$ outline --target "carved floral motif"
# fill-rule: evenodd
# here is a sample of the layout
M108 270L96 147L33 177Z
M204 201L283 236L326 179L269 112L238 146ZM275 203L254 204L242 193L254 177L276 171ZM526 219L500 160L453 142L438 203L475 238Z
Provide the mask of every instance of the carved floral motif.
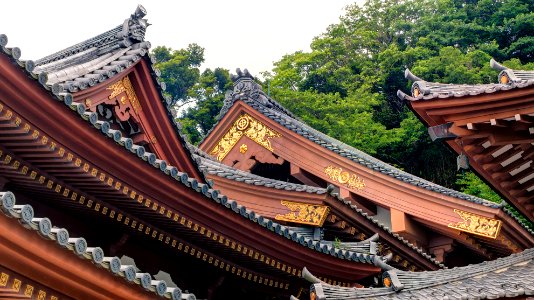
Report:
M112 91L111 95L107 98L111 100L116 97L122 93L126 93L127 98L123 96L120 99L121 104L124 105L130 104L135 112L138 113L141 109L138 98L135 93L132 85L127 75L122 79L108 87L107 89Z
M231 150L237 143L242 136L245 135L258 144L272 152L273 151L270 140L272 138L282 136L279 133L271 129L259 121L247 114L242 114L233 124L232 126L218 143L210 152L211 155L216 156L219 161L222 161Z
M280 214L275 216L275 219L278 220L291 222L318 226L322 226L329 212L330 208L327 206L302 203L281 200L281 204L289 208L292 211L284 215Z
M325 174L334 181L346 186L351 189L356 189L361 190L365 188L365 184L364 180L355 174L351 174L347 171L343 171L342 168L330 165L324 169Z
M453 210L464 220L455 224L454 223L448 224L448 228L453 228L462 231L478 235L491 238L496 239L499 233L502 223L501 221L474 214L456 209Z

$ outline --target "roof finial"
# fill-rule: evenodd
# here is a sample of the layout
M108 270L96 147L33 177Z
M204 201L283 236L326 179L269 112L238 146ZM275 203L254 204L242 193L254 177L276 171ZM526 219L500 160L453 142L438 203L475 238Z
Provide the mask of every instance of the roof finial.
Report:
M424 80L416 76L407 68L405 71L405 78L412 81L424 81Z
M508 69L508 68L502 65L497 62L492 58L491 57L490 64L491 68L492 68L499 71L503 71Z
M237 75L233 75L232 73L231 78L233 82L236 83L242 79L248 78L249 79L254 80L254 78L246 68L245 68L242 72L240 68L237 68L236 71Z
M141 5L139 4L136 9L134 13L131 17L133 18L131 19L142 19L145 15L146 17L147 12L145 8Z

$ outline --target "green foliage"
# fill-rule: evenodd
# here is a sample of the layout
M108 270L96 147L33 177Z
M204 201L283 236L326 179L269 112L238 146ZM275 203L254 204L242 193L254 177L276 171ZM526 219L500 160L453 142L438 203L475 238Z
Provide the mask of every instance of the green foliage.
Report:
M223 106L225 92L232 87L229 71L221 68L217 68L213 70L207 69L201 74L197 83L190 89L190 94L195 98L195 105L189 107L185 109L180 117L180 121L184 129L185 133L189 136L190 140L193 144L197 144L215 124L215 117L219 112Z
M318 130L409 172L445 186L462 189L467 193L495 201L501 199L470 172L457 178L455 154L441 143L431 143L424 125L396 97L397 90L409 91L411 83L404 78L404 69L409 68L418 76L430 81L471 84L496 82L498 72L489 67L489 61L492 57L510 67L518 69L534 69L534 38L531 33L534 26L534 0L368 0L362 5L352 4L337 24L331 25L311 42L311 52L298 51L287 55L278 61L269 77L271 96L304 121ZM228 71L223 69L207 70L200 75L198 67L203 60L203 48L193 44L186 49L176 50L158 46L153 52L156 56L170 95L181 105L192 102L192 106L182 108L181 121L192 142L197 143L210 129L223 102L224 90L231 86Z
M501 203L503 201L501 197L496 193L487 185L475 174L472 172L466 172L462 174L458 174L457 178L457 184L460 190L465 193L497 203Z
M165 93L171 96L174 103L184 102L190 99L189 91L198 81L200 77L200 73L198 68L204 60L204 49L196 44L190 44L186 49L174 50L170 48L162 46L157 47L151 52L155 55L157 62L155 66L161 70L161 78L166 84L167 88Z
M276 63L271 81L271 92L275 98L313 127L346 143L356 147L409 172L446 186L455 187L455 154L440 143L432 143L429 139L426 129L396 97L397 90L410 90L410 84L404 77L404 69L409 68L417 75L429 81L470 84L496 82L498 72L490 68L489 61L492 57L507 64L509 59L513 59L511 67L529 67L520 65L532 61L534 41L531 35L533 3L526 0L475 0L471 1L449 0L367 0L362 6L352 5L338 23L328 27L326 32L312 40L310 53L301 51L286 55Z
M215 117L219 112L223 104L225 91L231 88L232 84L228 70L220 68L210 69L206 69L201 74L199 68L204 60L204 49L196 44L191 44L185 49L174 50L170 48L162 46L155 47L152 52L157 61L156 65L161 71L161 78L166 84L166 93L172 97L175 108L179 113L179 120L182 124L183 130L188 136L192 143L197 144L208 131L212 128L215 123Z

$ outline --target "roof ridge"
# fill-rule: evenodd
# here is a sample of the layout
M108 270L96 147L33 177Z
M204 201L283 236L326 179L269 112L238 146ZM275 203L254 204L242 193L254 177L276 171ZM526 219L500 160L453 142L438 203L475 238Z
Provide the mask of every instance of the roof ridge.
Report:
M11 192L0 192L0 210L5 216L17 219L20 225L30 230L37 231L42 238L54 241L60 246L71 251L82 260L90 260L94 265L105 269L114 275L118 275L123 278L127 282L137 285L148 291L155 293L159 297L177 300L183 299L190 295L182 293L181 289L175 286L171 288L165 280L154 280L152 276L148 273L144 273L139 271L135 264L129 265L124 265L118 257L104 257L104 251L99 247L88 247L87 242L83 237L74 238L70 237L67 229L53 226L49 218L45 217L38 218L34 217L34 208L30 205L15 205L16 201L15 195ZM192 299L195 299L191 293Z
M447 188L399 169L384 162L358 149L329 136L313 128L302 121L290 117L290 116L279 114L275 111L267 107L257 107L265 115L285 127L340 155L374 170L377 170L390 176L417 186L456 198L495 208L500 208L503 204L498 204L485 199L470 195ZM247 102L254 107L257 103Z
M98 52L110 51L119 47L127 47L135 43L144 41L145 30L149 25L146 19L142 18L147 14L146 10L142 5L138 5L134 13L121 24L106 32L54 53L36 60L36 66L39 66L51 63L68 57L96 46L101 50Z

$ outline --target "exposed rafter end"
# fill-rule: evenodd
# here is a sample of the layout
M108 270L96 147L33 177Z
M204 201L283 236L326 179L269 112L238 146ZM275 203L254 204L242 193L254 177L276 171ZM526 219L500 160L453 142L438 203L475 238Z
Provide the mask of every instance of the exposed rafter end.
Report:
M418 77L412 73L411 72L408 68L405 71L405 78L407 79L415 82L416 81L424 81L424 80Z
M450 139L455 138L458 136L448 130L452 127L453 123L444 123L446 124L435 125L437 126L432 126L428 128L428 132L432 141L435 141L441 139Z

